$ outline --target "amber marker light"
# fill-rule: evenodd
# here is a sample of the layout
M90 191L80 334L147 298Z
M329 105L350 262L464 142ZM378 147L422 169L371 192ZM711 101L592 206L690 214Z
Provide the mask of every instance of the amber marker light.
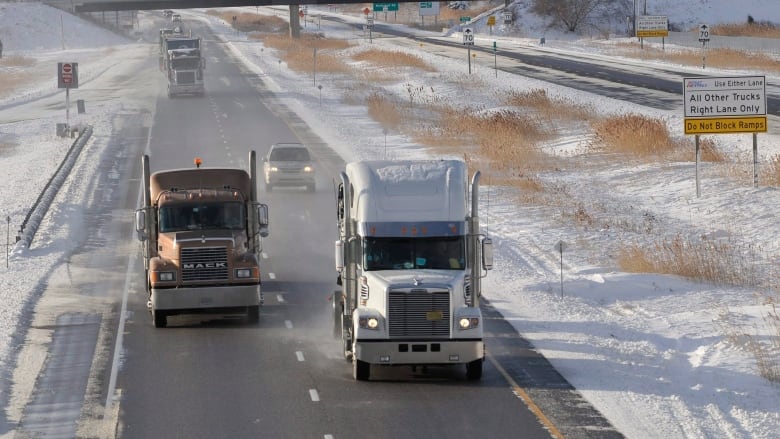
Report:
M202 163L202 159L199 157L195 157L194 162L194 163L198 169L200 167Z

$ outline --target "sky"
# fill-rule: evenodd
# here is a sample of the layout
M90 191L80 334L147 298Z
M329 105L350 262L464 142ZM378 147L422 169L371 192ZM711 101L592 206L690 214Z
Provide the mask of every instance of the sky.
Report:
M772 303L780 298L769 280L745 288L694 282L671 275L627 273L619 270L615 255L628 244L649 245L664 237L704 237L740 250L740 261L761 280L774 278L780 254L780 194L776 187L752 186L751 135L711 136L736 162L727 173L703 166L701 197L696 196L693 162L655 164L631 160L603 165L587 161L588 139L574 128L546 146L544 152L561 161L558 170L537 176L577 201L576 205L537 205L518 202L523 196L514 188L492 184L483 174L483 223L495 244L495 267L483 282L484 297L526 338L623 434L631 438L774 438L780 430L780 386L760 377L755 357L745 347L747 338L766 344L779 333L771 324ZM21 222L62 160L71 141L54 136L55 124L63 121L63 92L57 89L53 74L56 61L78 60L81 86L71 99L89 95L85 115L71 110L71 124L91 124L96 132L81 157L97 157L105 150L115 114L130 114L142 104L132 96L108 97L98 94L128 68L122 60L150 55L149 43L120 37L66 14L35 3L0 3L0 38L5 43L0 73L19 73L13 57L36 60L24 85L0 90L0 174L6 178L0 188L0 214L12 242ZM85 233L81 214L69 206L86 204L94 194L78 183L92 179L97 171L96 160L79 160L52 203L30 249L12 245L8 263L0 260L0 375L21 387L35 381L9 369L9 359L18 354L43 280L62 275L73 242ZM300 87L311 78L288 69L270 48L231 31L228 25L197 10L181 12L185 20L202 19L228 42L227 47L278 91L291 90L284 101L347 161L378 158L386 143L383 131L360 104L342 102L345 83L320 72L323 89ZM438 73L425 75L410 73L395 83L382 84L386 93L403 95L410 86L427 88L435 80L439 96L455 103L457 99L488 109L501 107L493 97L511 89L542 88L552 95L589 103L605 114L640 113L661 118L681 137L682 105L662 111L537 81L492 71L492 60L476 58L470 87L463 87L463 62L428 52L421 45L404 47L436 67ZM734 21L732 0L648 0L648 12L668 15L671 21L729 23ZM557 54L574 51L604 58L606 45L547 32L547 50ZM388 158L431 158L433 153L400 133L387 133ZM741 0L740 13L780 23L780 3L776 0ZM769 133L759 135L761 163L780 153L780 125L770 117ZM513 32L502 31L502 45L536 46L536 38L512 37ZM345 30L322 23L320 31L332 37L346 36ZM705 73L718 77L765 73L710 70ZM370 46L397 50L394 40L373 39ZM579 207L589 215L591 221L571 222ZM662 65L623 59L643 70ZM701 69L671 66L692 76L702 74ZM767 74L767 79L776 92L780 78ZM774 351L769 358L780 368L780 353ZM490 37L477 35L477 44L489 44ZM11 393L4 378L0 383L0 392ZM8 408L13 419L17 389ZM527 22L527 29L540 29L539 21ZM562 255L554 249L559 242L566 243ZM358 37L359 51L370 43ZM442 37L461 41L457 32ZM141 15L141 28L152 23Z

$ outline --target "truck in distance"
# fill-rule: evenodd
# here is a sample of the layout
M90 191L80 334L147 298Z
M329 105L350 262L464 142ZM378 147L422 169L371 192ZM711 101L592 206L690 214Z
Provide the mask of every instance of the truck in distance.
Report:
M196 168L167 170L150 173L150 162L148 154L142 157L144 204L135 214L135 228L142 245L146 277L145 282L155 328L166 327L168 315L203 313L245 313L250 323L258 322L262 300L260 270L261 237L268 236L268 206L257 201L257 180L255 151L249 155L249 171L230 168L201 168L201 159L196 159Z
M345 357L352 365L354 380L368 380L373 365L465 365L468 380L480 380L484 358L483 322L479 304L482 277L492 266L492 241L480 232L478 210L479 171L475 172L469 186L467 164L457 160L408 161L360 161L347 164L337 189L337 220L339 237L334 246L339 289L333 295L334 335L340 339Z
M201 96L205 94L204 76L205 60L202 55L201 39L197 37L190 37L178 34L163 36L163 69L166 75L168 83L167 88L167 94L169 98L179 95L187 94Z

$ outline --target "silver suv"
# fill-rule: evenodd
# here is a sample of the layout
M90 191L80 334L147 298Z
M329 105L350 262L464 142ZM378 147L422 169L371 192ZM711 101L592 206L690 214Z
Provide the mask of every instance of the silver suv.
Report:
M264 180L266 191L270 191L277 186L292 186L305 187L308 192L315 192L315 172L309 151L305 146L299 143L277 143L272 145L266 157L263 158Z

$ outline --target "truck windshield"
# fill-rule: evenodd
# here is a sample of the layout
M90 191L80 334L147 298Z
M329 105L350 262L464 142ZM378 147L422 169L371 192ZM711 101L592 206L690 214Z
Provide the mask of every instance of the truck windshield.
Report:
M159 217L159 229L161 233L191 230L224 229L231 230L243 230L245 223L245 206L238 202L228 202L224 203L206 203L166 206L160 208Z
M365 271L382 270L418 269L423 268L430 269L465 270L465 237L457 236L455 237L411 238L365 238L363 242L364 265Z

